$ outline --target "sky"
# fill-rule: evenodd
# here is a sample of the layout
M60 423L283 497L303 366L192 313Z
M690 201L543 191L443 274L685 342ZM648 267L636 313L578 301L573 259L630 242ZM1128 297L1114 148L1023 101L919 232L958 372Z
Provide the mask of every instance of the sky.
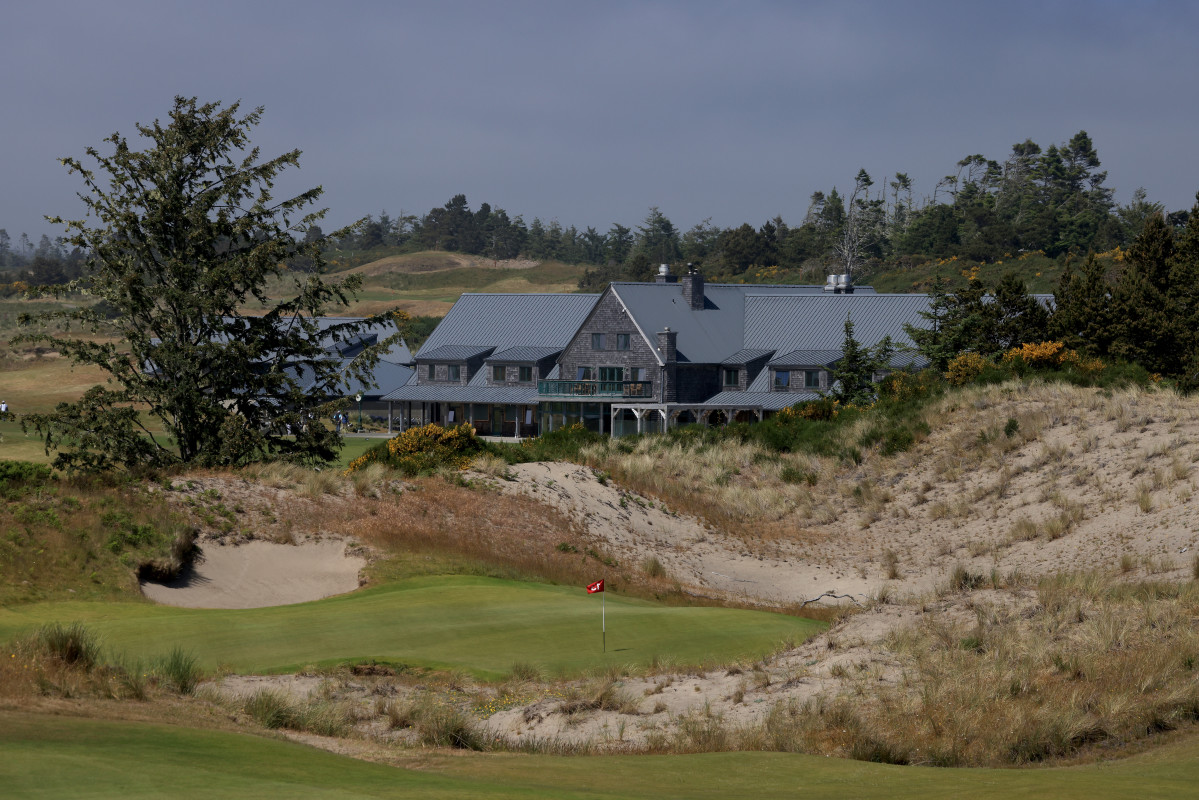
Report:
M82 183L59 163L116 131L134 138L134 124L165 117L176 95L266 109L251 138L267 157L300 148L302 161L278 183L279 194L322 186L329 230L368 214L421 214L463 192L474 209L484 200L515 215L606 231L613 222L635 227L655 205L682 230L708 219L717 226L757 225L777 215L792 223L801 222L813 191L848 190L862 167L881 185L898 171L911 175L918 200L970 153L1001 161L1026 138L1046 147L1087 130L1120 203L1140 187L1169 210L1190 208L1199 189L1199 46L1199 2L1135 0L808 2L369 2L108 1L8 3L0 17L0 224L12 237L59 233L43 215L79 216Z

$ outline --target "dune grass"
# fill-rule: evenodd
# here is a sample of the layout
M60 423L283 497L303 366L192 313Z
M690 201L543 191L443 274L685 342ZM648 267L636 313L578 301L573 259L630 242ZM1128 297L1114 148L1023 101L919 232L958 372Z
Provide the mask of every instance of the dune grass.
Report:
M367 763L292 743L241 734L135 722L103 721L0 711L0 782L8 798L89 797L94 798L208 797L369 798L716 798L742 797L769 798L1008 798L1016 797L1095 798L1139 797L1143 799L1188 797L1199 777L1199 739L1193 736L1122 761L1068 768L1005 770L912 768L778 753L727 753L674 756L556 757L501 754L460 757L421 755L418 771Z
M824 629L819 622L775 614L709 607L670 607L609 593L607 601L607 653L601 652L600 601L577 587L552 586L479 577L439 576L418 578L312 603L248 610L181 609L138 603L44 603L0 609L0 641L12 640L48 622L83 622L96 632L109 650L148 659L175 645L195 654L205 670L222 666L240 672L290 672L303 667L369 659L440 668L463 669L485 679L505 676L515 661L532 662L552 672L575 674L604 664L643 664L663 655L678 663L712 663L764 655L784 639L801 640Z

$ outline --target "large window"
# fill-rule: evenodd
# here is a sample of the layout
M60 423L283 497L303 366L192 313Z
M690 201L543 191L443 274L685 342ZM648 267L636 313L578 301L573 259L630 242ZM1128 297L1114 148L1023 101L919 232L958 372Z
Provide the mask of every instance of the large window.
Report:
M599 367L599 380L602 382L622 382L624 379L624 367Z
M723 387L737 387L739 384L739 370L734 368L725 368L723 371Z
M776 370L774 373L773 385L775 389L788 389L790 380L790 372L785 370Z
M506 372L504 365L493 365L492 370L492 378L494 383L501 383L505 382L506 376L505 372Z
M804 384L805 388L820 388L820 370L805 370L804 375Z
M461 367L458 365L448 365L448 380L452 382L458 382L461 378Z
M605 350L606 346L605 333L591 333L591 349L596 350Z
M630 350L630 334L624 333L618 333L616 336L616 350Z
M586 381L594 380L594 368L589 366L581 366L577 368L577 380Z
M532 366L519 366L519 376L518 378L519 382L530 382L533 380L532 373Z

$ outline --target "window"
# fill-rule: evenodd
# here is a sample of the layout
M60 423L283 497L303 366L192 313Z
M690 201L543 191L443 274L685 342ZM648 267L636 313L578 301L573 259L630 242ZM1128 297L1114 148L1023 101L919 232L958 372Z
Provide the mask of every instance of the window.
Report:
M596 350L605 350L606 348L605 333L591 333L591 349Z
M774 379L773 384L775 389L785 389L789 388L790 371L774 371Z
M623 367L599 367L599 380L602 382L622 382L624 379L624 371Z
M723 370L723 386L728 387L737 387L739 384L739 370L732 368L727 368Z
M634 381L639 381L643 382L647 380L647 369L643 367L630 368L630 379Z
M532 373L532 366L519 366L519 382L530 382L533 380Z
M577 368L577 380L588 381L594 380L594 369L589 366L581 366Z
M616 336L616 350L630 350L630 334L624 333L618 333Z
M493 373L492 378L494 383L503 383L505 380L505 365L494 365L492 368Z
M448 365L448 380L454 382L460 381L461 375L461 369L459 365Z
M819 388L820 384L820 371L816 370L805 370L804 375L804 388Z
M429 364L427 368L427 380L435 380L436 374L436 368L434 364Z

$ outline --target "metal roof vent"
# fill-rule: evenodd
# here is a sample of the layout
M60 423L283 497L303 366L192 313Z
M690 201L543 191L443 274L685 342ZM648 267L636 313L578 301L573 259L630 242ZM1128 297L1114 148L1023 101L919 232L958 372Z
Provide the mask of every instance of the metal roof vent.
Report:
M824 292L835 292L837 289L837 280L838 276L834 274L829 274L827 277L826 283L824 287Z

